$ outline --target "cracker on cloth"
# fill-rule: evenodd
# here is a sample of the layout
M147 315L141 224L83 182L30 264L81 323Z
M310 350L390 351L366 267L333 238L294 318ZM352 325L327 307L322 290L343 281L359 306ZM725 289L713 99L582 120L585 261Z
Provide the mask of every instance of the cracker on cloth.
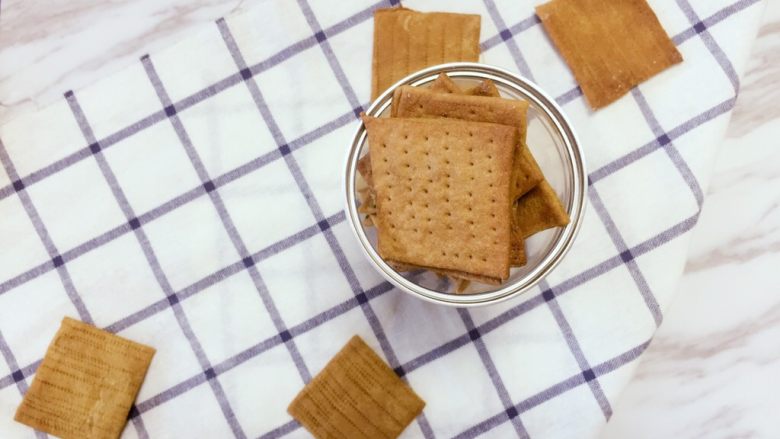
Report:
M396 438L422 411L426 403L386 365L359 336L354 336L304 388L289 405L288 412L317 438Z
M493 81L488 79L484 80L477 85L466 90L463 93L467 95L479 96L494 97L500 97L499 91Z
M494 123L516 127L519 131L519 141L514 155L515 171L513 178L514 198L519 198L544 178L538 165L524 144L526 133L526 123L528 103L522 100L512 100L493 97L472 96L438 93L416 87L402 86L395 90L391 111L394 117L440 117L460 119L470 121Z
M549 36L571 69L591 107L597 109L607 105L624 95L632 88L669 67L682 61L682 57L645 0L554 0L536 8L536 12Z
M570 220L568 214L554 190L545 180L517 201L514 207L513 232L524 239L538 232L551 228L564 226L568 224Z
M439 93L457 94L461 94L477 96L498 97L501 95L492 80L487 79L482 81L477 85L469 88L464 91L445 73L440 73L428 88L431 91Z
M513 208L512 225L511 260L513 266L524 266L527 262L527 257L525 251L525 239L535 233L549 228L567 225L570 220L557 195L546 180L542 179L537 184L532 186L530 181L525 182L527 189L521 193L530 195L526 197L522 197L517 200ZM491 80L485 80L477 88L487 96L500 96ZM538 169L535 159L526 145L522 151L523 160L534 165ZM532 195L529 192L534 188L539 188Z
M509 126L449 119L435 119L373 118L364 116L371 152L371 160L378 212L376 218L379 252L386 260L437 270L449 270L477 276L489 283L499 283L509 276L511 186L514 148L517 142L517 129Z
M125 426L130 408L140 388L155 351L153 348L131 341L70 318L66 317L50 345L30 387L15 415L15 420L36 429L64 438L118 438Z
M444 73L440 73L434 81L430 84L429 90L439 93L459 94L462 93L460 88L448 75Z
M408 86L401 86L394 91L391 113L393 117L442 117L458 119L467 121L486 122L512 126L520 130L520 138L525 140L528 102L521 100L506 99L481 96L470 96L459 94L453 94L437 93L424 88Z
M423 13L404 8L377 9L374 13L374 33L372 71L372 100L396 82L409 74L428 66L455 61L478 61L480 51L479 42L481 16L477 15L448 13Z

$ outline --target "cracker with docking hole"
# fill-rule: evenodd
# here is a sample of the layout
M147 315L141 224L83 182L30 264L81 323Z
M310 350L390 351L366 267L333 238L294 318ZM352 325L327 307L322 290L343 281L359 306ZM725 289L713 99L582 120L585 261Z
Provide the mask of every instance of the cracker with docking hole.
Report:
M520 100L512 100L493 97L472 96L436 93L425 89L408 86L403 86L395 89L391 112L394 117L410 117L414 118L429 117L439 117L459 119L469 121L494 123L516 127L519 131L519 142L515 154L514 198L518 198L537 184L543 177L541 170L531 155L523 153L526 130L526 122L528 102Z
M549 36L571 69L591 108L599 109L615 101L634 87L669 67L682 61L682 56L662 27L653 11L645 0L555 0L536 7L536 12Z
M509 271L511 186L513 156L518 134L517 128L503 125L447 119L433 119L375 118L363 116L368 136L378 212L376 219L379 253L387 260L441 271L447 270L474 277L491 284L498 284L508 278Z
M288 412L317 438L396 438L422 411L426 403L387 366L359 336L354 336L302 390L289 405Z
M374 33L372 71L372 99L378 97L382 92L407 75L423 68L442 63L458 61L478 61L480 51L479 40L481 20L480 15L433 12L423 13L400 7L396 8L379 9L374 12Z
M524 138L528 102L503 99L494 96L490 99L474 98L462 96L450 96L446 100L438 99L442 97L442 93L435 93L421 88L407 87L405 95L396 90L391 112L397 117L452 117L483 122L491 122L511 125L520 124ZM544 179L542 172L526 145L522 143L515 149L513 184L515 188L513 199L518 198L529 191ZM527 262L523 240L513 233L510 258L512 266L522 266ZM434 82L439 84L438 89L456 90L462 93L455 83L445 74L441 73ZM371 177L371 169L369 153L358 162L358 170L368 182ZM476 87L479 92L499 94L494 84L488 80ZM396 99L401 100L406 95L406 101L396 104Z
M143 381L155 351L153 348L131 341L70 318L66 317L51 343L30 387L16 413L14 419L37 430L43 431L66 439L87 438L118 438L123 431L129 412Z

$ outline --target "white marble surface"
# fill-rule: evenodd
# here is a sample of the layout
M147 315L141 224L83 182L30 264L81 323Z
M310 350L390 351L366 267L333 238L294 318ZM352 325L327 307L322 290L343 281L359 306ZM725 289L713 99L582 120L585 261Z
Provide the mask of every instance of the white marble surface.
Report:
M685 274L663 324L615 408L615 414L603 433L603 439L642 438L780 438L780 432L780 268L780 104L780 1L770 1L744 77L736 108L713 175L700 220L694 232Z
M728 134L692 244L687 270L672 308L615 411L615 415L602 435L606 438L780 437L780 317L780 225L780 104L780 1L770 1L765 23L757 41ZM65 90L79 88L136 61L140 55L170 45L196 27L242 7L243 0L114 0L108 3L91 0L2 0L0 15L0 123L53 101Z

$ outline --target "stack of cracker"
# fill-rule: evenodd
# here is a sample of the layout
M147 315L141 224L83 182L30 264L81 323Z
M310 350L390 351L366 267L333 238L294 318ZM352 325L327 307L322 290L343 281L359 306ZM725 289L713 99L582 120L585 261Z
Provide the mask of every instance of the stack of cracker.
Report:
M463 281L476 281L499 285L508 279L510 267L526 264L524 239L539 231L568 224L569 218L556 194L547 182L526 144L527 102L500 98L494 83L486 81L473 88L463 91L443 73L428 89L406 86L395 89L390 119L362 116L367 129L370 152L359 161L358 169L366 183L361 210L367 217L366 224L377 227L379 255L397 269L404 271L423 268Z

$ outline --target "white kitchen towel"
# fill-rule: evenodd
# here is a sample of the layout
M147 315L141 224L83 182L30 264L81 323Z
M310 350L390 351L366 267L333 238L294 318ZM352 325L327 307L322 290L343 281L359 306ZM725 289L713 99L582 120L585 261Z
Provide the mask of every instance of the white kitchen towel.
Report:
M365 260L345 221L340 186L341 166L360 112L369 104L373 9L398 2L270 0L204 28L202 32L83 90L65 93L64 99L41 111L7 122L0 130L0 437L29 437L34 433L11 419L63 315L72 316L158 349L123 437L307 437L306 431L286 413L286 406L302 387L353 334L360 334L428 402L423 413L404 433L405 437L591 437L599 432L662 318L685 262L688 237L700 210L710 170L737 94L740 68L744 65L764 5L758 0L656 0L650 2L685 59L683 63L666 70L602 111L590 112L570 72L543 31L530 2L497 1L471 2L410 1L403 4L419 10L452 10L482 15L482 62L513 70L535 81L562 105L580 136L589 167L589 201L581 233L566 259L538 288L516 300L485 308L461 310L429 304L393 289Z

